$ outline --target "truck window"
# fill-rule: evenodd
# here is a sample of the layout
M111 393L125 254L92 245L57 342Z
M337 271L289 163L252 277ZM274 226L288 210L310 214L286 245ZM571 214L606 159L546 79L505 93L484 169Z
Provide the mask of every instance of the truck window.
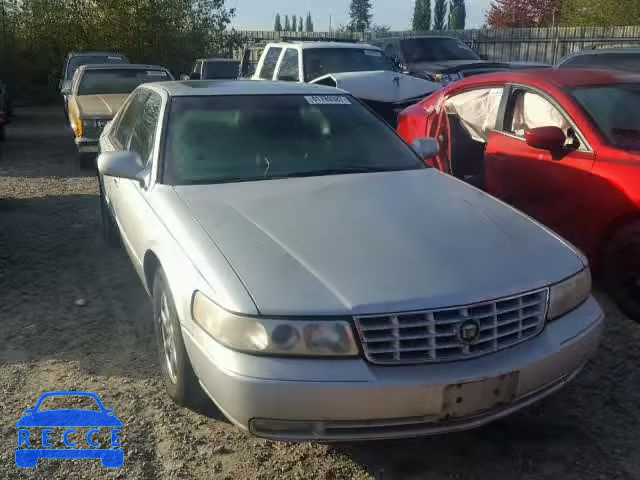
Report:
M285 52L280 67L277 79L283 81L299 81L299 58L298 51L292 48L288 48Z
M282 50L282 48L276 47L270 47L266 53L260 74L260 78L266 80L272 80L278 60Z

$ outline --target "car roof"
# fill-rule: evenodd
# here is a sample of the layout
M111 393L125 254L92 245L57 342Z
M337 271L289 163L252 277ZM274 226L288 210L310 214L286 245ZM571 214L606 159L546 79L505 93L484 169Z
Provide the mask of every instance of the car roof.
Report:
M364 43L349 42L329 41L290 41L286 42L281 42L269 43L266 47L280 47L284 48L293 46L297 46L303 49L337 48L352 49L361 49L365 48L378 50L380 47Z
M327 95L346 94L347 92L336 88L327 86L292 82L278 82L251 80L198 80L194 81L173 81L158 83L146 83L144 87L164 90L171 97L189 96L247 95Z
M582 50L574 53L568 56L567 58L577 56L589 55L612 54L616 54L633 53L640 54L640 47L624 47L602 48L597 47L595 48Z
M376 42L379 43L389 40L417 39L455 39L456 41L457 37L442 35L413 35L409 36L403 36L387 37L376 39Z
M640 83L640 74L610 70L565 68L543 68L541 69L533 69L513 70L502 72L490 73L471 77L455 84L457 86L494 83L552 83L559 87L564 88L613 84Z
M81 66L77 69L78 71L93 70L110 70L115 69L119 70L126 69L152 69L169 70L165 67L157 65L137 64L89 64Z
M222 62L220 63L228 62L239 63L240 61L236 59L226 58L218 58L212 57L214 58L204 58L196 59L196 63L197 61L210 62Z
M126 55L120 53L114 52L91 51L87 52L70 52L67 57L86 56L116 56L126 58Z

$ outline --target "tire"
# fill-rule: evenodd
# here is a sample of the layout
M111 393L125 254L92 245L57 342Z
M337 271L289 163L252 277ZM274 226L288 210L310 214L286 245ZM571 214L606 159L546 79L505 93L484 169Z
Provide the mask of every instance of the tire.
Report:
M95 157L91 154L84 153L80 153L78 154L79 164L80 168L83 169L88 168L91 164Z
M612 236L607 245L604 252L602 270L606 288L611 296L623 312L633 320L640 323L640 221L636 221L623 227Z
M164 271L159 267L156 273L153 284L153 314L156 339L165 386L168 394L177 404L196 409L202 409L210 405L210 401L202 389L192 367L186 350L176 309Z
M101 183L100 185L100 201L101 227L102 237L108 245L115 247L119 246L120 240L119 234L115 220L106 202Z

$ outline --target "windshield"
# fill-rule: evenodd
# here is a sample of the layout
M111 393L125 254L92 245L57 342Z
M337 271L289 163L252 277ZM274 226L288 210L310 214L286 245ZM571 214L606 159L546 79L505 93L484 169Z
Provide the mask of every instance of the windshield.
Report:
M205 62L204 75L205 73L205 79L233 79L238 78L239 74L239 62Z
M316 48L304 50L304 59L305 81L309 82L317 78L328 74L335 73L365 71L377 71L382 70L395 71L395 66L391 60L379 50L369 49L347 48Z
M408 63L445 61L452 60L481 60L480 57L461 41L453 38L410 38L400 40L400 47L403 53L404 58Z
M640 116L638 112L640 108L640 84L627 84L603 86L574 88L570 91L586 111L610 143L618 148L630 150L640 150Z
M115 64L128 63L128 61L125 57L118 55L83 55L70 58L67 66L66 75L66 79L71 79L76 69L83 65L94 64Z
M173 185L210 184L228 182L268 180L289 177L400 170L424 168L416 154L393 131L354 99L347 96L254 95L246 96L179 97L172 100L167 130L164 163L164 183Z
M139 85L145 83L170 80L172 79L166 70L129 69L106 69L104 70L89 70L85 71L78 87L77 95L116 94L129 94Z

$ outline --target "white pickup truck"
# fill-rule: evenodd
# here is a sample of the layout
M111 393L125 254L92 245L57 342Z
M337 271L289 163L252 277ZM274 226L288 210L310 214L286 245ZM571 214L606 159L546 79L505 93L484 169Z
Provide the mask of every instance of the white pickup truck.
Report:
M313 83L337 87L347 91L364 102L389 123L395 126L398 113L407 107L421 100L441 87L440 84L400 73L392 60L378 47L357 43L329 42L298 42L269 43L264 49L253 76L253 80L274 80Z

